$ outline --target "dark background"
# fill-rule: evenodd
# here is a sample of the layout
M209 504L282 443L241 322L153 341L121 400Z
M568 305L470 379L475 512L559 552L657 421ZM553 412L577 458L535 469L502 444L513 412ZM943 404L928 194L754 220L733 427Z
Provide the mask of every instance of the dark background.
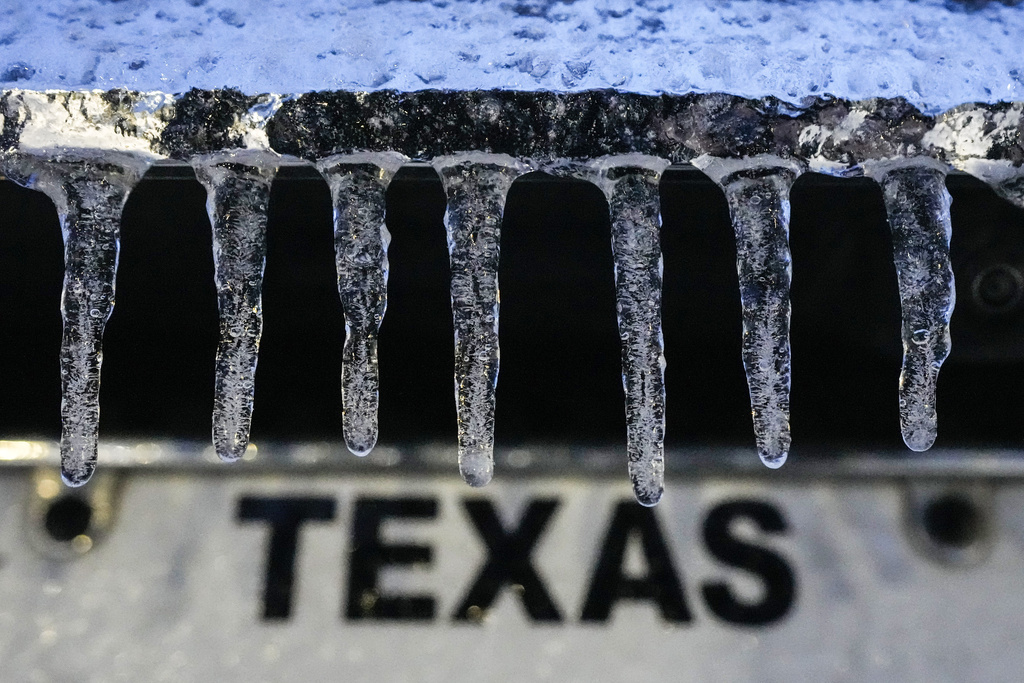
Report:
M496 438L499 447L529 442L622 445L625 435L607 208L601 192L588 184L533 174L516 182L509 195L502 236L500 358ZM864 447L900 448L896 390L900 365L899 308L890 242L879 188L867 179L840 180L809 174L799 179L792 193L793 345L792 425L795 449ZM209 439L217 323L210 234L203 190L187 167L157 167L134 190L125 208L116 307L106 333L103 374L101 436ZM667 445L753 445L747 391L740 359L740 322L734 246L724 196L702 173L686 169L667 171L663 182L664 318L668 386ZM309 168L283 168L271 197L264 299L265 320L252 433L254 439L341 439L339 376L344 325L335 286L330 198L326 185ZM980 181L951 175L958 302L953 319L953 351L939 382L940 447L1024 444L1024 302L1011 270L1024 271L1024 212L999 199ZM456 441L443 188L430 168L405 167L388 190L388 225L391 232L389 308L380 336L381 443ZM0 438L59 437L59 346L62 245L56 213L46 196L2 180L0 187Z

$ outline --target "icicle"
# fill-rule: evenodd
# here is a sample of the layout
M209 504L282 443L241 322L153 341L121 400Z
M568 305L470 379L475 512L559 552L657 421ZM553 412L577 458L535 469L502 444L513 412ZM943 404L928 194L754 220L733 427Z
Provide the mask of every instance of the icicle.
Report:
M663 266L660 244L660 209L659 180L669 161L640 155L601 158L588 167L598 173L597 183L607 198L610 211L619 333L622 345L622 375L626 406L628 467L636 498L642 505L652 506L658 503L664 491L665 363L661 319L662 276Z
M61 302L63 332L60 356L62 395L61 471L64 482L70 486L81 486L89 480L97 463L100 376L102 361L102 339L106 323L113 312L121 214L129 193L148 167L148 162L132 159L118 161L32 161L30 186L46 193L57 207L65 246L65 276Z
M737 246L737 266L740 288L743 325L742 357L747 376L757 449L762 462L771 469L781 467L787 458L791 442L789 415L791 368L791 351L789 342L791 262L788 240L790 213L789 190L803 168L793 161L765 155L741 160L698 158L693 162L723 188L730 210Z
M892 236L903 318L902 331L904 355L899 387L900 416L903 439L912 451L925 451L931 447L937 435L936 387L939 371L951 348L949 324L955 301L954 281L949 252L951 234L950 197L945 186L946 166L929 158L865 164L865 174L879 182L882 189Z
M389 183L406 158L396 153L345 155L323 160L316 165L331 189L334 209L335 251L339 294L344 311L346 327L342 371L343 431L347 447L357 456L364 456L372 450L378 438L378 421L379 383L377 353L377 335L386 310L388 269L387 250L391 238L385 224L385 193Z
M451 292L455 339L455 382L458 422L458 447L460 471L466 482L473 486L483 486L489 482L493 473L493 453L495 392L499 367L498 324L499 301L498 278L501 221L507 192L516 178L529 169L523 164L503 155L469 153L461 155L435 158L432 164L441 176L448 202L445 218L451 267Z
M235 461L243 455L248 445L254 395L254 380L262 327L261 293L266 251L267 210L271 185L277 167L271 163L261 163L257 156L244 159L221 157L200 159L193 162L197 177L207 190L207 207L212 226L215 274L220 320L220 333L216 356L213 420L213 440L216 452L225 461Z

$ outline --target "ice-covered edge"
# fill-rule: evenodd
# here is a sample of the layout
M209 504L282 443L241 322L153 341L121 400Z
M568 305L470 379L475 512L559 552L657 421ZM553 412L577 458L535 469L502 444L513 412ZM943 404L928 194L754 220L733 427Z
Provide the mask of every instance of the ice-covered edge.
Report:
M982 179L1011 201L1024 206L1024 102L967 103L930 117L903 99L844 100L821 97L798 106L771 98L749 100L720 93L648 96L598 90L570 94L494 91L334 92L246 95L237 91L191 91L178 95L123 90L49 91L3 90L0 111L0 157L89 158L116 153L146 163L172 158L182 161L214 155L239 161L263 162L269 157L317 162L337 155L397 153L411 159L434 159L455 154L507 155L535 169L563 175L605 156L635 155L689 163L699 158L736 159L773 155L811 170L841 176L863 174L864 164L886 159L929 158Z

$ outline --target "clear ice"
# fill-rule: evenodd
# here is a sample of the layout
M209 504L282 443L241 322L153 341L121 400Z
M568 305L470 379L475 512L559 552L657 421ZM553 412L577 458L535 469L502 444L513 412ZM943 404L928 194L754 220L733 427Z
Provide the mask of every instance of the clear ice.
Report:
M661 318L661 308L663 264L660 242L661 223L659 181L669 161L638 155L613 157L596 161L591 167L599 173L597 184L604 192L609 205L615 277L617 315L622 355L622 376L626 405L628 467L636 498L642 505L652 506L658 503L664 491L665 363Z
M756 443L760 458L767 467L778 468L786 462L791 443L790 418L791 350L789 341L791 261L788 239L790 216L789 191L802 169L793 162L774 158L755 157L741 161L716 160L700 165L724 190L730 211L737 245L737 264L743 321L742 360L747 376Z
M378 332L387 307L388 249L390 235L385 224L385 197L387 186L406 158L397 154L366 154L334 157L318 162L318 168L330 187L334 209L335 252L339 294L344 311L346 330L342 367L343 432L347 448L359 457L368 454L376 443L378 436L379 379L377 350Z
M193 162L197 177L207 190L207 208L213 229L213 252L220 324L215 369L215 388L212 431L215 450L222 460L233 461L242 457L248 445L254 398L254 384L262 326L261 294L266 252L267 212L272 181L277 167L270 164L251 165L238 161L205 159Z
M115 280L118 261L121 213L130 191L142 176L148 163L135 161L119 164L113 161L48 161L34 167L30 186L47 193L57 208L65 247L65 271L61 305L63 324L60 364L62 389L61 474L66 485L77 487L87 483L96 466L98 441L100 381L103 333L114 306Z
M486 486L493 474L493 456L495 393L499 368L498 324L499 304L498 275L501 223L507 192L517 177L530 169L511 158L500 155L470 154L435 158L432 163L440 175L447 198L447 209L445 216L451 271L451 293L455 347L455 384L458 427L458 454L460 471L464 480L472 486Z
M926 451L933 445L937 435L936 389L939 371L951 348L949 324L955 302L955 287L949 252L951 234L950 197L945 185L946 167L930 159L911 161L866 166L865 173L880 182L890 224L902 311L902 335L904 354L899 384L899 408L902 434L905 443L913 451Z

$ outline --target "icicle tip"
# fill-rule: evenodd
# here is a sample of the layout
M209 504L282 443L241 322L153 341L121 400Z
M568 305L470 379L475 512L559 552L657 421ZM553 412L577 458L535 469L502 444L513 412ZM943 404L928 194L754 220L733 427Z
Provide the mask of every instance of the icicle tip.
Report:
M490 450L466 450L460 453L459 462L460 472L464 481L472 487L477 488L485 486L491 481L493 474L493 456Z
M904 442L911 451L918 452L924 452L930 449L933 445L936 438L936 430L934 424L930 425L923 424L919 425L910 425L905 427L902 432Z
M95 464L85 463L74 466L64 463L61 464L61 477L65 485L72 488L84 486L91 478L95 470Z
M652 507L658 504L664 494L664 462L662 458L658 458L645 464L630 462L629 472L635 496L638 502L645 507Z
M660 501L664 492L663 486L658 486L655 488L647 488L634 485L634 494L637 502L644 507L655 507Z
M784 465L788 457L788 451L772 452L771 453L762 451L759 455L762 462L765 466L771 469L779 469Z
M215 437L214 442L216 451L218 456L222 461L231 463L241 460L245 454L248 447L248 439L234 439L222 440Z
M376 433L364 441L346 436L345 441L347 449L356 456L361 458L369 455L375 446L377 440Z

